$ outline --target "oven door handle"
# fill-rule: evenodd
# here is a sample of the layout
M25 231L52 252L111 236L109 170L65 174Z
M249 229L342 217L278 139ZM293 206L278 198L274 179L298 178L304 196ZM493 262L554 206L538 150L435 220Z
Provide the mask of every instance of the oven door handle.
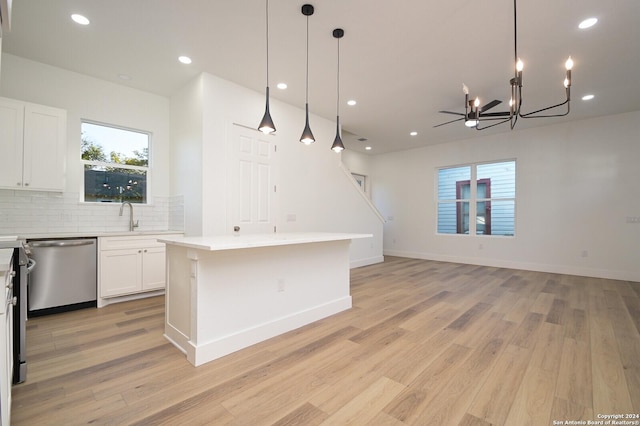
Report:
M36 265L36 261L33 258L29 258L27 263L26 270L27 274L31 273L33 269Z

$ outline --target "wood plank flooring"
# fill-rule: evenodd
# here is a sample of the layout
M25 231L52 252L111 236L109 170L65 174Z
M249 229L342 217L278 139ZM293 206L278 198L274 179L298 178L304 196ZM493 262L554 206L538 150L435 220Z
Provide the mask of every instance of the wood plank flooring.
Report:
M384 263L351 270L352 309L196 368L164 338L164 297L160 297L32 319L28 323L28 382L13 387L13 425L131 424L136 425L322 425L552 425L554 420L598 420L598 414L640 414L640 283L580 277L401 258L387 257Z

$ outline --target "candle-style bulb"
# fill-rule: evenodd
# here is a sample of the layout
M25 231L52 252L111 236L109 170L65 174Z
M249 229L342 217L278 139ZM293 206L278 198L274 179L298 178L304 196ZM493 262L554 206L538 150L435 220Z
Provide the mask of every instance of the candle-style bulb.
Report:
M565 78L564 81L564 87L567 88L569 87L570 83L569 79L567 78Z
M479 107L480 103L479 99L477 96L474 102L474 105L476 108Z
M516 69L518 72L522 72L524 66L522 61L519 57L516 64Z
M569 56L565 63L566 70L571 70L573 66L573 61L571 57L572 56Z

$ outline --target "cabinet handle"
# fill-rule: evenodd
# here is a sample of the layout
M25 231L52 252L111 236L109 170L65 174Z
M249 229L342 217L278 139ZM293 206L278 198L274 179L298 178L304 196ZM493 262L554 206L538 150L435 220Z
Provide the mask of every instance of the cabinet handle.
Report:
M138 253L142 253L142 250L138 250Z
M17 186L21 186L21 182L17 182Z
M145 249L144 251L146 254L147 250L147 249Z
M26 184L25 182L25 186L29 186L29 185L28 181Z

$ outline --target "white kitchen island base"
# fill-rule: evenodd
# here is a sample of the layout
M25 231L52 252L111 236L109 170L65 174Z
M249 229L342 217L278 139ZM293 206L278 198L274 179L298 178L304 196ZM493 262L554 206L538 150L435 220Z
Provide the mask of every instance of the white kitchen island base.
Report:
M167 271L165 335L171 342L186 354L189 361L196 366L350 308L352 306L349 281L349 247L351 239L370 237L366 234L345 234L305 233L159 239L167 244Z

